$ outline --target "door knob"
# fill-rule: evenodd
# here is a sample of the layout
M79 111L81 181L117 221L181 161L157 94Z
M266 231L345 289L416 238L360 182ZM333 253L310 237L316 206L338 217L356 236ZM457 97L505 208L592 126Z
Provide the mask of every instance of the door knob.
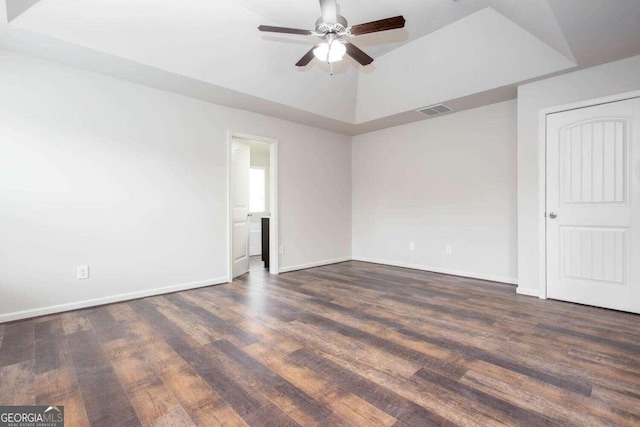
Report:
M557 216L557 214L552 212L550 214L549 212L549 216L551 219L555 219Z

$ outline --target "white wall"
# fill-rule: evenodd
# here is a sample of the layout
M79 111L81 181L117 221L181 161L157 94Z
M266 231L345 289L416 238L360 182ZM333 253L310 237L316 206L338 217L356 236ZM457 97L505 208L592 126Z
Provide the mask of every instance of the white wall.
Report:
M543 284L541 280L540 267L542 260L539 254L540 239L539 232L544 223L544 217L540 214L539 209L541 199L539 183L539 149L540 131L539 112L543 109L596 98L640 89L640 56L630 58L524 85L518 88L518 268L518 292L530 295L539 295L540 288Z
M269 214L270 212L270 149L268 144L256 142L248 142L251 151L250 162L250 166L264 168L265 172L265 209L264 213ZM261 222L261 215L253 215L250 221L258 223Z
M353 220L353 258L358 259L510 282L514 282L516 275L516 104L514 100L354 137L352 142ZM452 245L453 255L444 255L446 245ZM416 250L410 251L410 242L414 242Z
M226 139L228 130L279 139L279 184L280 240L287 252L279 258L283 269L351 256L351 166L349 137L252 113L234 110L0 49L0 276L0 322L93 303L102 303L126 296L139 296L158 291L221 282L227 275ZM91 265L91 279L76 281L76 265Z
M265 177L265 201L264 211L260 212L254 212L250 220L249 241L250 256L262 255L262 230L261 223L263 216L270 216L270 144L251 141L245 141L250 149L250 164L251 168L255 167L264 169ZM250 186L250 193L254 191L253 186Z

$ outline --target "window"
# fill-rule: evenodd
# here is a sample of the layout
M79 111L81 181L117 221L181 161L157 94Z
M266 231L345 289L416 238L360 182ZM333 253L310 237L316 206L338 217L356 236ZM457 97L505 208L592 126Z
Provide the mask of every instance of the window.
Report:
M250 167L250 211L253 213L262 213L266 211L265 196L266 190L265 169L258 167Z

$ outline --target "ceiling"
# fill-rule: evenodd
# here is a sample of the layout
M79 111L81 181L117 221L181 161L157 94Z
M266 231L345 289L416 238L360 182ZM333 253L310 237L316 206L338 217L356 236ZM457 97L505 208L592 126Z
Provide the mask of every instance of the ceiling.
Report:
M308 67L298 68L293 64L315 43L312 37L257 32L260 24L312 29L320 11L317 0L190 0L183 2L165 0L0 0L0 19L10 23L0 25L0 46L219 104L248 110L349 134L355 134L427 118L414 111L421 107L442 102L460 110L515 97L518 83L640 54L640 0L395 0L387 3L367 0L338 0L340 13L354 24L402 14L407 22L404 29L357 37L353 42L375 58L373 65L362 67L350 59L337 63L331 76L326 65L312 61Z

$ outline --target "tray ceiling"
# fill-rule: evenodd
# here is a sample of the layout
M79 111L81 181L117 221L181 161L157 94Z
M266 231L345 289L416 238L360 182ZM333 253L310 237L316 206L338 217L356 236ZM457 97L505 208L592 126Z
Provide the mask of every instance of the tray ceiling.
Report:
M396 0L392 2L372 2L368 0L339 0L340 13L354 24L401 14L408 20L405 29L357 37L355 43L376 59L371 66L363 68L350 59L337 64L331 77L326 66L315 61L300 70L293 65L315 41L310 37L258 33L259 24L312 28L320 12L317 0L191 0L187 2L157 0L0 0L0 18L11 23L0 26L0 46L47 58L224 105L228 105L351 134L425 118L413 110L442 101L463 109L514 96L517 83L569 70L640 54L640 2L627 0L425 0Z

